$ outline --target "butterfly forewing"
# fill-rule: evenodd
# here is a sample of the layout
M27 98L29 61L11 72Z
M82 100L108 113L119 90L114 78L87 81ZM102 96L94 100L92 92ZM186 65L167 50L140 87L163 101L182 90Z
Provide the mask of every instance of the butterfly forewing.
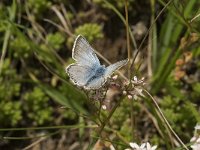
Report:
M77 61L78 64L82 64L85 65L93 67L91 66L95 65L100 65L99 59L97 57L93 49L90 45L85 38L80 35L76 38L76 39L74 43L72 55L72 58Z
M115 71L119 69L123 66L127 64L128 60L129 59L124 59L126 60L119 61L111 65L106 68L105 75L104 74L105 78L106 78L110 77L114 72Z

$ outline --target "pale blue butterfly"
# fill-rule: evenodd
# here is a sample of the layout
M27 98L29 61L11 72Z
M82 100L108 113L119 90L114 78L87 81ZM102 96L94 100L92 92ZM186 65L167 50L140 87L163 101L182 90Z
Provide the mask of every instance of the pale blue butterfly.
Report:
M66 68L66 71L70 78L73 83L78 86L88 90L93 89L98 89L102 87L106 82L108 77L110 77L113 73L115 71L123 66L127 64L128 60L123 60L115 63L107 67L104 67L106 66L100 64L99 60L96 55L94 51L94 50L83 36L79 35L78 35L74 43L72 51L72 58L77 62L70 65Z

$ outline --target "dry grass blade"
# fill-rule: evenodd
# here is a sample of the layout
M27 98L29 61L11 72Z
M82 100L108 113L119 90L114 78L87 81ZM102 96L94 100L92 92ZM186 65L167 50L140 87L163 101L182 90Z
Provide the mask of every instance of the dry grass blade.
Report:
M64 17L61 13L56 6L52 6L51 8L56 14L60 20L62 24L69 36L73 36L73 34L70 30L66 21Z

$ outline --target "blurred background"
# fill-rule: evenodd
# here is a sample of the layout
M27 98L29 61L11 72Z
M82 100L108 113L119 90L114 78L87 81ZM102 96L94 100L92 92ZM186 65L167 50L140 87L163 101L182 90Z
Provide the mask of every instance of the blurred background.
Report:
M37 150L43 149L64 150L87 149L93 139L99 138L91 135L96 131L88 126L96 124L92 121L93 111L84 93L69 82L69 78L65 72L65 67L73 62L71 56L73 43L76 36L82 34L97 51L112 63L127 58L125 15L125 0L119 0L12 0L0 0L0 7L0 90L0 150L30 149ZM138 76L138 78L145 77L147 82L146 88L156 99L173 128L184 142L188 143L193 135L194 127L200 120L200 52L200 0L148 0L144 1L134 0L128 0L128 10L131 40L131 51L134 58L138 47L139 52L134 64L133 74ZM125 148L125 141L132 142L149 141L164 149L170 149L175 146L175 140L163 124L157 113L155 108L149 98L133 102L134 128L131 128L130 104L126 98L112 116L109 126L113 129L105 133L118 150ZM116 100L119 95L120 91L113 90L110 97L111 102ZM100 57L102 64L108 65L104 60ZM126 69L122 69L123 73L127 76ZM79 128L80 124L86 128Z

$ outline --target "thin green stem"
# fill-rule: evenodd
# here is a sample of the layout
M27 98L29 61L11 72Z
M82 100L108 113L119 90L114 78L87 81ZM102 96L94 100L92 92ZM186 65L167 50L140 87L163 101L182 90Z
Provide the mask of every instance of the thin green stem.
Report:
M103 0L103 2L105 2L110 8L111 9L117 14L124 24L126 27L126 21L124 17L116 8L116 7L106 0ZM130 26L128 28L131 39L132 42L135 50L137 50L137 44L132 32Z
M5 33L5 36L2 49L2 54L0 60L0 74L1 76L3 64L7 49L9 40L11 33L11 24L8 24L8 27ZM13 1L9 14L9 21L12 21L10 22L14 21L16 12L16 4L15 0L13 0Z
M82 126L78 125L70 125L66 126L67 125L63 126L57 126L43 127L36 127L22 128L6 128L0 129L0 132L7 131L17 131L32 130L45 130L49 129L47 130L54 129L68 129L72 128L70 129L86 128L95 128L99 127L95 125L88 126L80 125Z
M103 120L103 123L100 127L99 132L98 130L98 135L101 136L101 134L104 128L109 121L112 116L117 108L120 104L124 98L125 97L122 97L113 108L109 114L109 115L105 120L104 122Z
M41 137L45 138L43 137L48 137L59 133L60 131L59 129L58 131L51 133L37 136L31 137L4 137L1 139L8 140L27 140L35 138L43 138Z
M164 121L167 126L172 133L183 147L187 150L189 150L187 147L182 141L176 133L172 128L171 126L162 112L162 111L156 101L150 93L145 89L142 90L146 92L146 93L151 99L155 105L157 109Z
M153 26L157 20L166 8L170 5L173 0L170 0L165 6L159 13L149 28L144 37L138 48L136 53L131 63L130 70L132 69L134 63L136 58L137 58L137 54L138 55L140 50L144 43L150 31L153 27Z
M125 0L125 11L126 25L126 30L127 44L128 57L129 61L131 58L130 42L129 32L129 28L128 13L128 2L129 1ZM128 77L130 80L130 68L129 70L131 63L130 65L130 61L128 63Z
M4 40L2 50L2 54L0 60L0 76L2 72L2 70L3 64L7 49L8 43L10 37L11 31L10 33L10 29L9 27L6 31Z
M125 0L125 10L126 26L126 31L127 43L128 59L129 59L128 66L128 79L131 80L131 70L130 68L131 64L130 59L131 61L131 55L130 42L129 29L129 25L128 10L128 0ZM132 137L134 137L134 116L133 112L134 110L133 106L132 101L130 101L131 113L130 111L131 117L131 125L132 133Z

